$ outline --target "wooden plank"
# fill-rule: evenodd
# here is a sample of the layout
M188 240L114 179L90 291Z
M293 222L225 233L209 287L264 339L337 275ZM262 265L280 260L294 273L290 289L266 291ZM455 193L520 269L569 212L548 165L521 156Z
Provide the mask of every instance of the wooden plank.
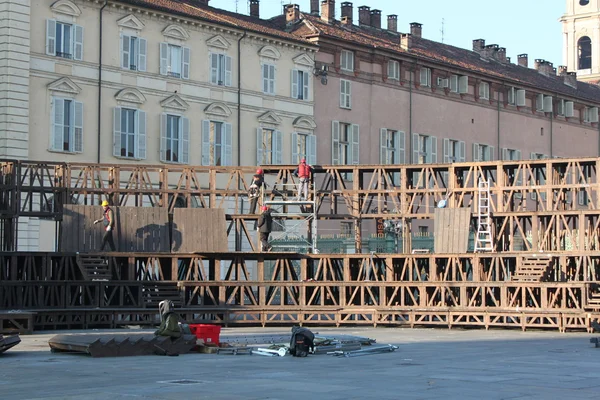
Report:
M471 216L471 212L469 208L443 208L445 209L436 208L434 215L434 249L435 253L444 254L466 254L468 247L468 242Z
M173 237L172 252L188 253L204 251L217 252L228 252L226 226L226 219L224 210L217 208L213 209L199 208L175 208L173 215Z

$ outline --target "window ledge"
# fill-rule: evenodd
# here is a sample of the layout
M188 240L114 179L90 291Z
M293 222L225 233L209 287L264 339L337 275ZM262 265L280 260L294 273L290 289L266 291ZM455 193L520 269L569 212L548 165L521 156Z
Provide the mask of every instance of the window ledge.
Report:
M78 154L82 154L83 152L68 151L60 150L51 149L47 149L47 151L52 153L67 154L74 155Z
M122 160L135 161L142 161L146 159L136 157L118 156L113 155L114 158Z
M163 161L159 161L164 164L175 165L189 165L189 163L177 162L171 161L167 161L161 160Z

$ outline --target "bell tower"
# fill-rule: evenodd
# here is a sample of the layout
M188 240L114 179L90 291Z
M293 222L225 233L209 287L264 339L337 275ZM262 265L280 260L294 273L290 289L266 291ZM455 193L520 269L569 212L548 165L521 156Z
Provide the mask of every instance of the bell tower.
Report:
M600 0L566 0L566 13L560 18L563 28L563 64L567 66L569 72L577 72L577 76L579 80L584 81L596 82L600 81Z

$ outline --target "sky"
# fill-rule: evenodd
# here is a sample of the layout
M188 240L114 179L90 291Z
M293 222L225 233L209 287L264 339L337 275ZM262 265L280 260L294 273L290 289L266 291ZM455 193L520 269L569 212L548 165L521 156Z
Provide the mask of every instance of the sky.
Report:
M354 8L354 21L358 21L358 7L365 5L382 11L382 27L387 27L387 14L398 14L398 31L408 33L410 22L417 22L423 24L423 38L442 42L442 26L444 43L467 49L472 49L472 40L477 39L484 39L487 44L496 44L507 49L507 54L515 64L518 54L528 54L529 64L532 68L534 59L542 59L552 62L554 66L563 65L562 44L562 28L559 19L566 11L566 0L442 0L415 1L411 0L352 0ZM310 12L310 0L260 0L261 18L268 18L281 14L283 9L282 5L290 3L299 4L301 11ZM210 0L211 6L236 12L236 3L239 13L249 14L249 0ZM341 0L336 0L336 18L339 19Z

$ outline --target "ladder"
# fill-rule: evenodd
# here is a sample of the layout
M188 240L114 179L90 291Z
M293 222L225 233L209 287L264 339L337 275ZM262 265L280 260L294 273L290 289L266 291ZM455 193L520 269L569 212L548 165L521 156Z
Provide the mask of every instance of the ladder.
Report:
M480 178L478 182L478 216L477 220L478 224L477 229L477 234L475 239L474 252L489 252L493 251L490 211L490 190L489 181L484 179Z

